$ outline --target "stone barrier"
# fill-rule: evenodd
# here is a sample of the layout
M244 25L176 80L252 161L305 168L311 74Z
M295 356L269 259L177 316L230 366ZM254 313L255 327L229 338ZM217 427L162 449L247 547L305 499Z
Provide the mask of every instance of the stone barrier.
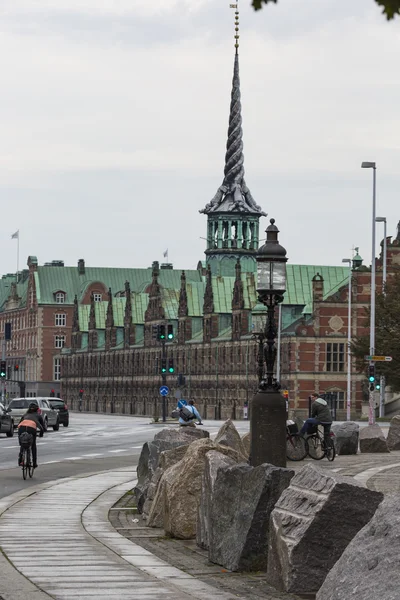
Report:
M336 451L338 455L354 455L358 453L359 437L359 427L358 423L352 421L348 421L343 423L333 425L332 430L335 435L334 440Z
M213 474L214 479L213 484L203 495L208 503L209 560L233 571L242 570L253 571L266 570L267 564L270 515L281 493L286 489L295 471L264 464L254 468L245 463L225 467L221 464ZM210 478L206 476L205 484Z
M378 508L372 519L351 541L340 558L328 574L317 595L315 600L348 600L354 598L361 600L397 600L400 596L400 571L399 567L400 545L400 495L388 495Z
M230 418L221 426L216 436L214 441L218 444L224 445L232 448L241 454L245 459L246 455L246 451L241 438L234 424Z
M360 453L385 453L389 452L388 445L381 428L377 423L361 428L359 437L360 443Z
M389 429L387 440L387 445L390 450L400 450L400 415L396 415L391 419Z
M370 521L383 498L383 494L368 489L352 478L325 472L311 465L306 465L292 479L288 488L284 490L271 514L267 576L269 583L280 590L300 594L309 594L317 592L328 573L357 533Z

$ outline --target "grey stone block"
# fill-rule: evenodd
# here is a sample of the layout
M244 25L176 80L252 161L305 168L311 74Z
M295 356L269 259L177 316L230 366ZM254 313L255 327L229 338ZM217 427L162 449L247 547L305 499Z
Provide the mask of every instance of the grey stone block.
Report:
M246 453L241 437L231 419L228 419L221 427L216 435L215 442L222 445L232 448L241 454L245 459Z
M209 529L210 515L214 500L214 489L218 471L222 468L227 468L235 464L235 460L222 454L217 451L209 451L205 457L205 466L202 478L201 492L198 512L198 516L196 536L196 541L199 546L205 549L209 549Z
M396 415L391 419L390 424L387 440L387 445L390 450L400 450L400 415Z
M269 522L271 513L282 492L286 489L294 475L294 471L265 464L254 467L244 463L237 465L218 469L214 486L211 508L209 512L209 560L231 570L265 570L267 566L268 552Z
M388 445L381 428L378 424L374 424L361 428L359 437L360 449L360 453L385 453L389 452Z
M250 441L251 439L250 432L248 432L241 437L245 453L245 456L248 457L250 456Z
M267 575L268 581L279 590L301 594L309 594L317 592L328 573L355 535L370 521L383 498L383 494L368 489L352 478L329 473L308 465L296 473L287 489L282 493L271 515Z
M317 600L348 600L354 598L365 600L398 600L400 596L400 571L399 567L400 545L400 495L388 495L378 508L370 522L355 536L339 559L328 574L316 597Z
M138 481L134 491L134 495L139 513L143 512L145 503L147 498L148 488L158 465L161 453L168 450L181 446L190 444L197 439L205 438L209 438L209 431L192 428L182 428L174 429L166 428L156 434L153 441L149 441L144 444L140 455L137 469Z
M352 455L357 454L359 441L359 424L352 421L348 421L341 424L336 424L332 426L332 430L335 435L334 439L337 455Z

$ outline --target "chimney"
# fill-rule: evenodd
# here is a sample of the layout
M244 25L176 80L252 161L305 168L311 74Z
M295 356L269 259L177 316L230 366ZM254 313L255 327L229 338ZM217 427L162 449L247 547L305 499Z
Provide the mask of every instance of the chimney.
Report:
M78 271L79 275L84 275L85 273L85 263L84 259L79 259L78 262Z

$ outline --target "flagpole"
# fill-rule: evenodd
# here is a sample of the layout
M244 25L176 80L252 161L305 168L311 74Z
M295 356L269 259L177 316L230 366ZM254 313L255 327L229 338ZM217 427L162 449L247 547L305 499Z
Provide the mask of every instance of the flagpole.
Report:
M17 247L17 266L16 283L18 284L19 266L19 230L18 230Z

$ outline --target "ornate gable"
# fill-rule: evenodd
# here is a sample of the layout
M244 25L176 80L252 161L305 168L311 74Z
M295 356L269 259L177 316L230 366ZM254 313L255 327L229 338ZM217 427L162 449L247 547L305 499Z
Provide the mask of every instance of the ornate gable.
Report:
M212 279L211 268L209 264L207 268L206 279L206 285L204 297L203 314L209 314L214 313L214 302L212 284Z
M147 308L145 312L145 322L154 321L165 319L165 312L162 303L161 292L161 288L158 282L159 268L158 262L153 262L152 282L145 291L149 294L149 302Z
M186 278L185 271L182 271L181 276L181 286L180 291L179 298L178 317L184 317L188 316L188 301L186 287Z

